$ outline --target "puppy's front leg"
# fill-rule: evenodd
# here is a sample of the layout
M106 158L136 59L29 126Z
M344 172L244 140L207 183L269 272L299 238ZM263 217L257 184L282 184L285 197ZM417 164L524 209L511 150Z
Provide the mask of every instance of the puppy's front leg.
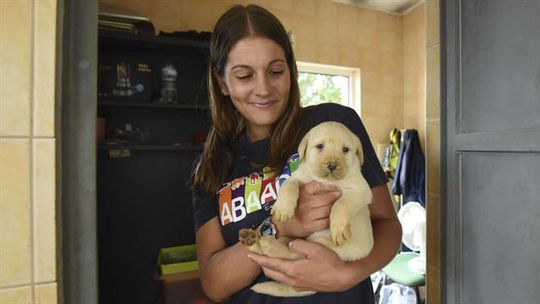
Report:
M286 222L293 218L297 204L297 202L299 195L299 191L300 183L295 177L291 177L282 184L278 194L278 198L274 204L272 208L271 213L274 219L281 222Z
M358 202L362 194L355 191L345 191L340 198L336 201L332 207L330 215L330 230L333 243L337 246L341 246L344 242L350 238L351 232L350 219L358 212L359 208L363 205Z

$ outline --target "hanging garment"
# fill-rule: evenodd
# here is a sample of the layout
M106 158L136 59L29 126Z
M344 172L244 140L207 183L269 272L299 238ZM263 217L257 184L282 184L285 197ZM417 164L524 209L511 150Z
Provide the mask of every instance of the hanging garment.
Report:
M399 149L401 138L401 132L397 129L393 129L390 133L390 141L385 151L383 162L383 167L384 171L389 179L393 179L395 175L395 170L396 170L399 157L399 153L400 149Z
M400 150L399 158L391 191L396 195L403 195L402 204L413 201L419 202L425 208L425 166L424 155L421 149L420 142L417 130L412 129L410 130L406 130L402 135L404 138Z

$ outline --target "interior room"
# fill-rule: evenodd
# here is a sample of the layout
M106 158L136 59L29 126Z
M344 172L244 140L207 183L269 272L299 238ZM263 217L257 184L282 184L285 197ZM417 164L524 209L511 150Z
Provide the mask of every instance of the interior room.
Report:
M425 274L416 291L424 303L439 303L440 271L440 77L439 0L397 1L373 0L260 0L254 1L174 0L102 0L92 13L80 13L81 18L96 19L103 10L123 10L151 21L152 29L144 28L145 34L124 33L131 30L98 29L94 19L95 40L88 39L90 45L95 45L95 64L80 60L75 67L91 76L96 85L86 89L97 98L88 117L71 112L57 100L67 85L58 83L66 76L67 60L47 70L47 63L55 62L55 56L68 56L64 42L55 43L64 33L56 32L61 26L62 1L11 1L7 8L21 13L9 16L3 9L1 17L9 24L22 25L6 36L27 53L10 55L20 61L18 66L28 69L33 79L16 82L33 106L13 106L10 116L0 113L3 123L0 134L2 145L2 168L12 168L13 198L24 203L3 215L15 229L18 242L10 243L0 266L0 303L54 303L70 298L71 292L95 298L98 293L99 303L176 303L179 291L185 297L200 296L200 286L192 265L180 265L188 268L167 276L160 264L170 249L195 243L190 193L186 185L193 161L200 150L209 125L206 84L207 36L218 17L232 4L256 3L268 9L282 21L289 33L298 62L353 70L358 84L356 98L350 105L361 116L379 158L383 163L393 131L417 130L425 162ZM96 172L80 180L85 206L79 214L69 213L70 194L65 180L78 172L64 173L69 167L70 151L81 154L81 147L64 148L77 132L89 132L95 153L85 165ZM133 92L119 92L103 83L112 73L119 73L117 59L119 53L130 53L126 61L138 67L136 74L133 67L122 71L135 76L129 80L145 84L134 99L124 98ZM146 91L147 84L163 82L163 68L166 62L174 62L177 87L172 102L144 102L163 98L162 90ZM81 125L80 129L66 129L70 119L59 119L69 115ZM70 238L84 240L90 247L68 244ZM78 266L92 271L80 273L69 260L86 262ZM67 218L85 225L80 230L70 228ZM30 38L17 39L27 32L34 33ZM402 205L396 196L396 211Z
M433 35L438 26L427 27L427 3L422 1L293 1L261 1L257 3L268 8L284 23L293 41L298 61L359 69L360 87L360 104L353 106L362 118L381 160L388 145L390 132L394 129L404 130L413 129L418 131L422 151L428 151L427 132L430 127L432 137L437 135L436 123L439 115L432 106L428 119L427 84L426 74L428 55L436 41L428 41L427 35ZM140 163L128 164L128 168L149 166L143 172L156 172L156 176L148 174L148 178L138 182L132 180L123 185L116 169L110 169L118 160L110 156L111 150L98 152L98 206L120 206L102 211L117 220L125 209L136 204L146 220L146 225L153 225L154 229L145 236L143 232L130 242L118 243L118 238L134 229L126 225L125 230L112 228L117 235L111 236L106 223L102 225L103 229L101 260L100 294L116 294L120 297L118 281L126 281L122 276L115 280L112 274L132 270L134 277L141 273L149 273L153 269L134 269L132 260L123 264L119 261L123 255L122 246L153 243L144 254L147 267L153 266L156 248L194 244L189 192L177 190L172 193L166 189L178 189L175 184L189 177L185 174L173 171L183 167L183 172L189 172L189 166L196 152L183 152L183 157L173 156L168 152L153 151L148 153L133 151L134 156L139 152ZM193 31L200 34L211 31L215 20L232 3L209 1L161 1L151 4L146 1L105 0L101 4L101 9L127 8L151 20L157 34L163 35L174 32ZM204 93L199 96L182 96L186 99L179 104L196 107L176 117L183 122L169 127L188 130L187 125L197 124L206 114L197 107L204 102ZM163 193L163 202L132 191L133 197L126 200L125 194L133 185L137 188L148 186L148 193ZM148 297L159 288L148 275L145 284L139 279L141 293L133 298ZM178 76L195 71L205 71L202 61L199 67L179 67ZM205 86L202 81L179 88L179 92L190 92L191 88ZM437 204L436 191L428 191L428 207ZM137 212L133 211L124 221L136 225ZM110 117L109 122L113 121L114 109L97 109ZM437 162L436 151L429 151L427 162ZM430 258L435 258L438 246L434 243L429 247L432 251ZM156 207L155 211L142 206L153 200ZM428 278L436 286L436 267ZM123 199L128 203L124 207L114 203ZM190 233L179 235L162 235L184 231ZM190 132L205 130L205 126L201 125ZM124 284L126 291L133 287L132 282ZM437 218L432 217L430 224L435 227ZM100 196L101 193L119 193L111 196ZM431 297L436 297L436 288L432 287ZM425 298L425 284L422 284L422 297ZM130 174L122 173L128 176L139 176L136 171ZM436 147L437 137L429 139ZM157 231L162 231L160 240L155 235ZM160 189L152 189L154 180ZM111 302L122 299L110 296ZM163 209L168 209L167 217L162 214ZM164 48L159 57L167 56ZM148 170L159 167L166 171ZM191 123L186 123L191 117L196 119ZM193 78L205 79L203 74ZM178 206L178 197L184 206ZM164 159L171 156L176 161ZM165 115L154 111L154 115ZM155 214L155 219L151 220L151 214ZM400 208L397 198L396 209ZM128 113L122 108L121 113Z

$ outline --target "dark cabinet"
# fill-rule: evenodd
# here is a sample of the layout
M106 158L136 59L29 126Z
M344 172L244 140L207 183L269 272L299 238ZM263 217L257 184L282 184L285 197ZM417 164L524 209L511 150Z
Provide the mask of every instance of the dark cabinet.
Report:
M208 107L207 74L208 42L159 36L142 36L117 32L99 32L99 64L115 67L120 61L123 69L131 69L128 81L130 88L142 92L139 96L119 95L110 94L115 88L115 75L101 72L98 77L100 84L98 106L98 115L104 124L104 140L97 145L98 239L99 291L101 304L118 303L156 303L159 296L159 284L156 278L157 271L156 260L160 248L195 243L190 189L186 184L189 178L193 161L202 150L202 143L193 140L208 131L210 121ZM159 104L161 84L160 71L164 63L173 63L178 72L177 84L178 104ZM137 64L142 64L146 75L136 75ZM143 90L134 86L143 85Z

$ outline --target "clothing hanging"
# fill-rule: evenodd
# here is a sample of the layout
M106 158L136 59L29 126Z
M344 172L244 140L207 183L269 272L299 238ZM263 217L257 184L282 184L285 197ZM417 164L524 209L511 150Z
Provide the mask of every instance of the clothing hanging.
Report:
M425 208L425 164L424 155L421 149L419 137L417 130L413 129L403 131L398 162L392 187L391 192L396 195L402 195L402 204L413 201L419 202Z
M399 153L400 149L399 150L401 139L401 131L397 129L393 129L390 133L390 141L385 151L385 154L383 160L383 169L385 173L389 179L393 179L395 175L396 170L399 157Z

